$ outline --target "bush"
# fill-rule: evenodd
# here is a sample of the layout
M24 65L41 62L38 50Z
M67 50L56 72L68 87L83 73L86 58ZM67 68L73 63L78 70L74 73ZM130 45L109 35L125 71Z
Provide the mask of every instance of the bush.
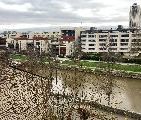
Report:
M128 59L124 58L123 57L122 62L126 63L130 63L141 64L141 59Z
M102 58L101 57L99 53L87 53L83 54L83 55L81 59L84 60L94 60L98 61Z
M57 56L60 58L64 58L64 55L62 54Z

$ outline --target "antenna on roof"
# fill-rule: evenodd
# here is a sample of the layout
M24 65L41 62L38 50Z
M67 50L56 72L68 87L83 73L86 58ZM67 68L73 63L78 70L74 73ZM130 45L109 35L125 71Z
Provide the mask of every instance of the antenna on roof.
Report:
M82 25L82 20L81 22L81 27Z

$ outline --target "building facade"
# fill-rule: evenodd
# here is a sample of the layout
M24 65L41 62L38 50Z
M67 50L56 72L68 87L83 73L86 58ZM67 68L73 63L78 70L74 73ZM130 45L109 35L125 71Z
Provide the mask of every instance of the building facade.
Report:
M126 54L130 53L131 49L135 47L134 44L134 42L137 38L141 43L141 31L138 31L138 36L136 30L137 29L120 29L118 28L114 30L110 29L111 30L89 30L81 32L81 48L83 52L89 53L93 52L92 53L111 52L122 53ZM139 53L141 52L139 51L138 51Z

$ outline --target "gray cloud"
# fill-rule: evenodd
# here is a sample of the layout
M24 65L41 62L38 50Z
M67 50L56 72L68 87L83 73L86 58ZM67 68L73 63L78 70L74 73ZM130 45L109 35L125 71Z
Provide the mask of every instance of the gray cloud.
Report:
M16 9L11 10L13 8L10 8L10 10L1 8L0 6L0 24L5 24L24 23L36 23L34 24L42 23L48 24L62 23L60 24L67 23L79 23L82 21L88 23L97 23L97 24L113 22L128 22L128 15L130 3L129 5L122 8L115 7L115 11L118 13L113 16L105 17L106 13L108 15L112 14L110 12L113 10L113 6L106 4L102 2L98 2L98 0L51 0L0 0L1 3L4 3L4 5L14 5L19 6L24 4L28 4L30 6L25 7L25 10L21 11L19 10L18 12L18 8ZM111 7L111 11L109 9L109 14L107 10L105 13L100 13L100 11ZM85 10L85 9L90 11L83 14L83 13ZM91 11L91 13L90 16L86 17L84 16L87 16L87 13L89 14ZM119 13L125 13L124 15ZM125 1L127 0L123 0Z

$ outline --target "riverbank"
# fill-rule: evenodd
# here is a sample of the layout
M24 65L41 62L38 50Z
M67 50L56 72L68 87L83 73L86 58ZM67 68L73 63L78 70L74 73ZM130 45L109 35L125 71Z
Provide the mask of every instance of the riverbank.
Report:
M111 75L117 77L134 78L132 79L141 79L141 73L136 73L131 71L125 72L127 71L113 70L109 72L108 70L104 69L97 69L99 68L95 69L87 68L83 67L73 66L67 66L61 65L60 68L57 69L59 69L72 71L76 70L80 72L84 72L93 74L102 75Z
M74 61L67 59L62 59L58 58L59 63L58 65L58 69L73 70L78 69L76 70L85 72L89 73L100 74L105 74L103 75L108 74L109 76L109 71L111 75L118 77L124 77L128 78L141 79L141 65L124 63L108 63L101 61L90 61L86 60ZM27 61L28 60L26 56L25 55L15 54L17 55L12 55L11 57L14 61L23 62ZM43 63L48 65L49 64L48 60L45 60Z
M103 61L99 61L85 60L75 61L65 58L57 58L57 60L59 60L62 65L73 66L79 66L92 69L99 68L105 69L108 68L115 70L125 71L130 72L134 72L136 73L139 72L137 73L141 72L141 65L137 64L125 63L108 63ZM24 61L28 60L28 57L24 55L18 54L11 54L10 57L11 58L14 60L19 61ZM44 62L48 62L48 60L46 59L44 59Z
M66 60L61 63L64 64L65 64L69 66L79 66L92 69L97 69L95 68L104 69L109 69L118 71L122 71L131 72L140 73L141 71L141 66L137 64L131 64L125 63L127 64L123 63L110 63L109 61L109 63L101 61L93 61L85 60L81 60L77 62L70 60Z

